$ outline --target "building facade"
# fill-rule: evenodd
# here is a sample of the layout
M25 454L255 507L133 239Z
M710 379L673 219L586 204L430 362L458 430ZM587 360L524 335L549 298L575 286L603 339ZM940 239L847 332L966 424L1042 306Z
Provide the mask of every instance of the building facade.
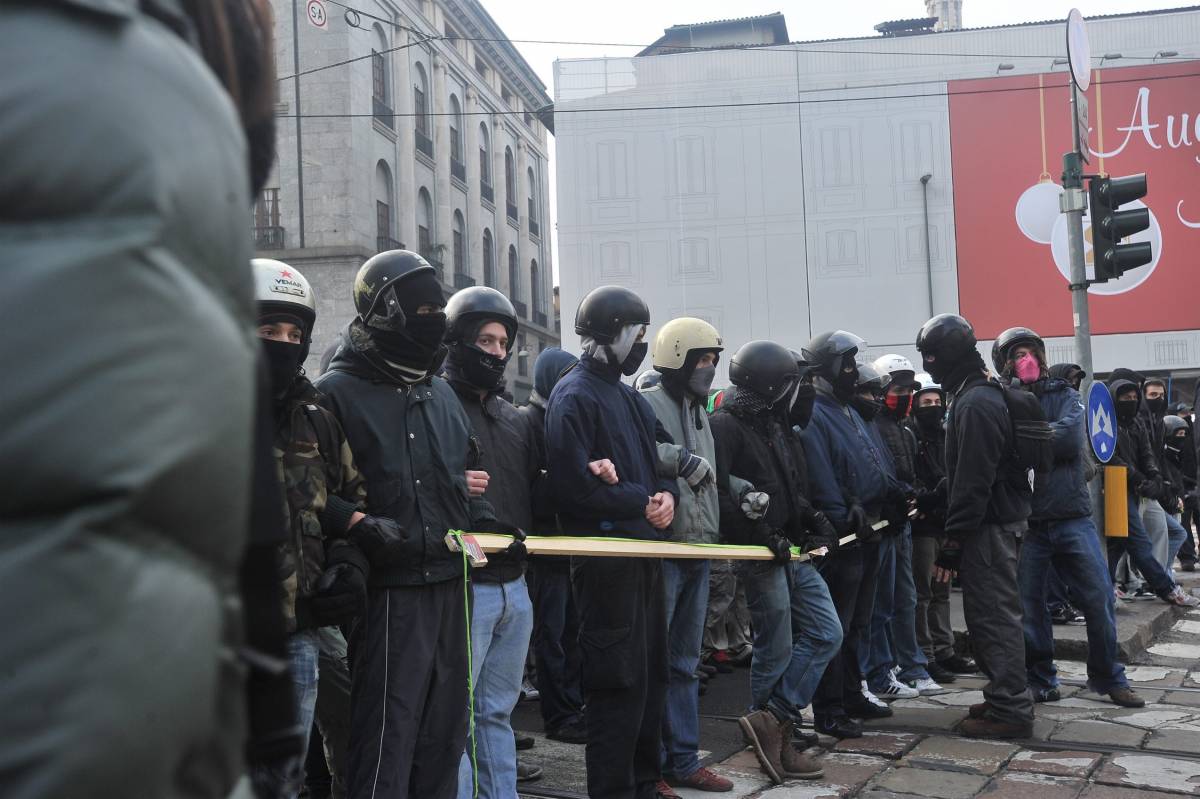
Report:
M472 0L360 0L353 11L328 3L325 28L310 24L302 1L273 0L279 85L278 159L275 171L256 206L252 222L259 256L281 259L299 268L315 286L319 309L309 373L354 314L351 283L359 265L377 252L401 247L420 252L438 269L447 294L472 285L491 285L513 299L521 324L508 377L509 388L520 402L532 387L532 362L540 350L558 342L551 305L552 273L548 204L547 130L538 112L551 106L544 85L480 4Z
M630 286L648 300L655 325L684 313L714 322L731 346L766 337L796 348L821 331L843 328L865 337L871 356L894 351L914 357L918 326L935 313L960 312L972 320L984 342L1011 325L1029 325L1046 336L1051 361L1074 359L1065 226L1057 206L1062 154L1072 148L1064 20L987 29L950 30L841 40L558 62L556 66L558 240L562 305L570 310L589 289L606 282ZM1194 301L1194 255L1200 240L1200 141L1195 98L1200 97L1200 10L1193 8L1088 19L1092 64L1089 172L1149 175L1152 229L1132 240L1152 240L1156 259L1115 282L1091 287L1094 367L1102 373L1121 365L1176 377L1190 386L1200 369L1200 308Z

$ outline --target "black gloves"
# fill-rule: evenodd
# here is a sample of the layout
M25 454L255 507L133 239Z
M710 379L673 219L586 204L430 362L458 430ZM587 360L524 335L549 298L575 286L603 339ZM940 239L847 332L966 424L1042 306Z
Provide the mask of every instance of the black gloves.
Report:
M773 554L775 563L787 563L791 558L791 542L784 536L777 532L772 532L768 537L766 541L766 546Z
M811 533L810 542L813 548L826 547L831 551L835 550L838 546L839 538L836 528L832 523L821 511L814 510L806 517L806 523Z
M1165 486L1162 478L1158 476L1145 479L1137 486L1137 492L1139 496L1150 499L1159 499L1165 494Z
M862 506L856 501L852 501L847 508L847 513L841 532L845 535L854 534L860 541L873 533L868 521L866 513Z
M412 558L419 557L423 550L423 542L420 536L411 535L393 520L385 517L367 516L351 527L347 534L350 540L357 545L365 555L371 566L383 568L394 567Z
M310 625L315 627L335 625L347 622L362 613L366 609L368 562L352 543L340 543L332 546L327 556L327 567L318 583L316 593L308 599L308 612Z
M683 448L680 455L678 469L678 476L685 480L694 491L700 491L709 483L715 481L712 465L704 458L696 455Z
M935 565L943 569L956 572L960 570L962 559L962 549L961 544L957 541L952 539L947 541L940 551L938 556L935 561Z
M514 559L525 559L528 553L524 542L527 536L525 530L510 524L495 519L481 525L486 528L483 532L512 536L514 540L503 552Z

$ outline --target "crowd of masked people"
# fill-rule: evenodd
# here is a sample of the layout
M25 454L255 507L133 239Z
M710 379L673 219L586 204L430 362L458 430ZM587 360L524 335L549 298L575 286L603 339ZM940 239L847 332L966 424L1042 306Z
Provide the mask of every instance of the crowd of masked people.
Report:
M627 288L595 289L576 311L579 357L551 347L538 356L531 402L517 409L502 394L518 322L510 300L483 286L444 297L434 269L414 253L392 250L368 260L349 287L356 313L316 381L304 376L317 310L309 283L286 263L252 260L245 215L273 169L277 88L267 0L63 0L5 3L0 31L0 135L7 157L0 184L4 390L0 391L0 584L5 586L0 644L0 792L8 799L69 796L296 797L323 764L335 796L435 799L512 796L538 769L520 761L510 719L531 659L547 738L584 747L589 795L598 799L670 798L678 785L722 793L733 786L701 765L697 697L704 676L747 661L752 705L738 723L772 781L821 776L817 734L853 738L894 699L932 694L978 665L988 684L960 731L990 738L1028 735L1035 702L1057 700L1052 622L1088 624L1088 687L1125 706L1141 706L1116 658L1114 596L1196 604L1171 578L1173 560L1195 567L1192 420L1165 412L1167 386L1127 370L1113 371L1118 464L1127 467L1128 537L1110 539L1107 565L1092 521L1078 367L1047 364L1041 339L1019 327L999 337L989 374L968 321L952 314L934 317L916 334L923 372L894 354L867 363L859 337L835 330L794 348L762 340L727 349L718 330L699 319L656 320L650 386L628 387L649 352L650 309ZM527 534L753 545L764 560L529 556ZM513 543L475 570L445 542L454 530L507 533ZM973 663L955 643L949 623L949 582L961 581ZM712 379L723 357L733 386L713 396Z
M1029 328L1013 327L996 338L989 373L969 322L956 315L935 316L916 335L924 372L898 354L866 360L863 339L843 329L818 335L795 351L772 341L749 341L729 354L718 329L698 318L665 319L649 342L650 308L630 289L605 285L585 295L575 317L581 357L550 347L534 363L534 392L521 409L506 399L504 378L519 328L514 305L497 289L471 286L444 299L436 270L416 254L398 249L368 259L353 281L356 312L314 383L302 371L316 318L313 291L297 270L277 261L255 259L260 334L270 368L276 439L292 534L282 550L288 654L303 730L316 726L325 746L307 759L349 796L510 797L541 770L521 760L511 718L532 660L547 738L584 746L590 797L669 798L678 786L724 793L733 783L701 765L698 698L702 684L726 663L747 662L751 704L739 728L772 782L821 777L817 736L858 737L864 720L891 716L890 701L939 694L960 675L982 671L989 682L959 732L980 737L1019 738L1031 735L1035 703L1059 700L1052 624L1065 618L1088 625L1088 688L1125 707L1142 707L1117 658L1114 600L1145 594L1178 605L1200 605L1171 579L1172 563L1190 537L1179 518L1196 475L1187 420L1166 413L1165 384L1119 369L1109 383L1116 405L1116 464L1128 468L1128 537L1111 538L1107 560L1094 521L1079 367L1047 364L1043 340ZM527 533L764 547L769 558L732 560L529 556ZM446 545L447 531L506 533L513 543L474 568ZM950 623L950 581L960 580L973 662L957 647ZM258 783L300 790L293 772L254 772ZM716 365L727 356L731 388L713 391Z

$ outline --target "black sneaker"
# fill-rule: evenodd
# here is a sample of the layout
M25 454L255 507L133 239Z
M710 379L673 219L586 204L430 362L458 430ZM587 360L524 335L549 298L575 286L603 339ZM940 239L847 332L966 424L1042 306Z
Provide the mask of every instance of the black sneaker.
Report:
M518 758L516 773L516 782L528 782L535 781L541 778L543 774L543 769L539 766L522 762Z
M548 731L546 736L548 739L570 744L579 745L586 744L587 738L586 728L582 721L569 721L555 729Z
M814 721L814 728L818 733L842 739L862 737L862 728L860 723L844 715L838 716L816 717Z
M959 675L970 674L974 674L978 672L978 668L973 660L957 655L941 659L937 661L938 665L947 670Z
M515 745L516 750L521 751L532 749L535 744L535 738L531 735L518 731L514 731Z
M884 703L876 704L869 701L864 697L861 701L850 700L845 703L845 711L848 716L859 719L868 719L887 718L894 715L894 711Z
M1038 703L1055 702L1061 700L1061 694L1057 688L1051 688L1049 689L1042 689L1034 691L1034 701Z
M1050 612L1050 616L1052 624L1059 625L1066 625L1070 623L1074 615L1069 605L1063 604L1052 608Z
M956 682L957 677L956 673L944 667L936 661L931 661L927 664L926 669L931 679L943 685Z

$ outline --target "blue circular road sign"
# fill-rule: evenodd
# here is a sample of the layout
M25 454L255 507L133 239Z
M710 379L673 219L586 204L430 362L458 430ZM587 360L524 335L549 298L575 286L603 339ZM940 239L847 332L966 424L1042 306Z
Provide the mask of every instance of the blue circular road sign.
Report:
M1088 391L1087 414L1088 437L1096 457L1102 462L1106 463L1112 458L1115 451L1117 430L1115 411L1112 396L1106 385L1099 381L1094 381Z

